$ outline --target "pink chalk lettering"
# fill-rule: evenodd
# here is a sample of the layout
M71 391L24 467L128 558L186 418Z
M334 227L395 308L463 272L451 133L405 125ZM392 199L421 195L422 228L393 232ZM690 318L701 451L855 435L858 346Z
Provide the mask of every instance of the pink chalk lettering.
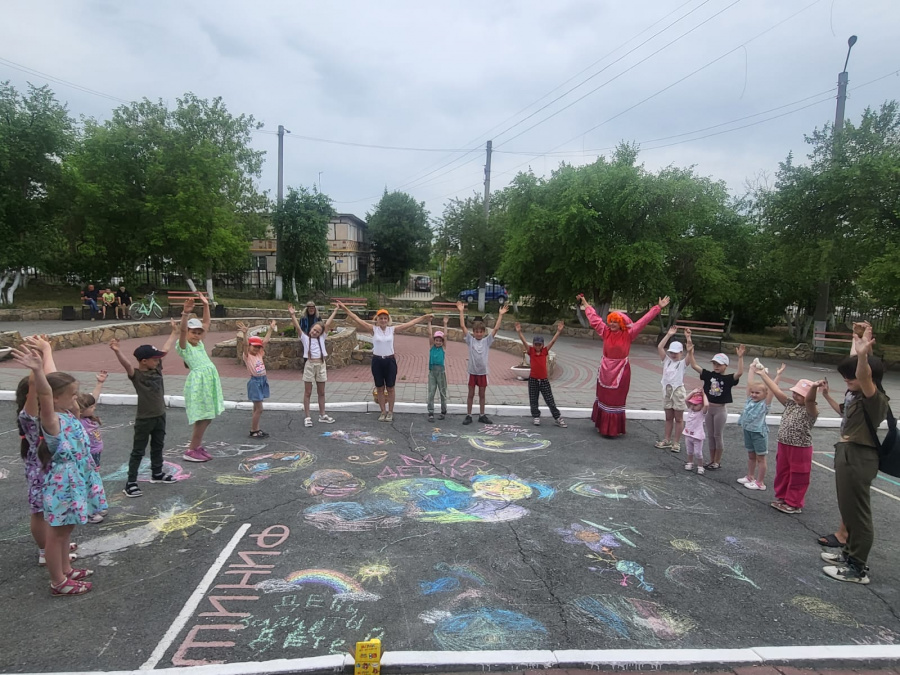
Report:
M258 571L250 570L246 571L234 570L229 570L224 572L224 574L239 574L243 577L240 584L235 584L227 585L225 584L217 585L213 588L220 589L237 589L241 588L248 589L255 589L255 582L249 585L247 583L252 577L252 575L268 575L272 573L269 571Z
M281 555L281 552L267 551L242 551L237 554L244 562L246 564L233 564L229 565L229 568L250 568L269 569L274 568L274 565L262 565L253 560L251 556L274 556Z
M250 612L244 613L240 613L230 612L222 605L220 601L255 601L259 599L259 596L245 596L207 596L210 603L218 610L215 612L206 612L198 614L202 617L211 616L234 617L244 617L251 616Z
M282 544L290 534L290 530L285 525L274 525L265 529L262 533L249 535L249 537L257 540L257 547L265 549L274 548ZM265 544L269 537L278 539L273 544Z
M234 647L235 643L231 641L199 642L194 642L195 638L200 630L242 630L246 627L241 624L215 624L211 625L196 625L191 628L178 649L172 657L172 664L176 666L184 666L205 665L222 664L226 661L218 660L194 659L184 659L185 654L189 649Z

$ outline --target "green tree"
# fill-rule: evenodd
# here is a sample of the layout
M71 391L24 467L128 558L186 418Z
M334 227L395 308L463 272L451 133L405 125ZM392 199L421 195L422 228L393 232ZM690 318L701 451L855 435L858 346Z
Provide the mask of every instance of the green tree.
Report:
M439 226L436 248L440 254L448 258L448 264L442 282L444 295L454 295L465 288L469 288L471 283L483 284L488 276L496 274L500 264L503 247L506 211L502 193L498 193L496 198L492 197L490 220L485 221L483 199L478 195L463 200L453 199L445 207Z
M424 202L418 203L408 194L401 192L390 192L386 190L372 213L367 213L366 217L375 263L375 271L379 278L393 282L405 280L405 275L412 269L428 262L430 254L432 235L428 220L428 214L424 207Z
M58 102L49 88L29 86L27 93L19 93L8 81L0 83L0 242L0 302L12 303L15 292L22 281L24 268L41 266L53 232L50 224L61 204L55 197L61 178L61 163L74 143L74 125L65 106ZM13 283L5 289L11 277Z
M281 249L281 258L279 262L279 273L290 286L293 302L299 301L298 287L306 287L309 283L323 279L327 270L329 249L327 238L329 222L335 213L329 198L314 189L308 190L302 186L298 189L289 187L282 204L275 212L274 225Z

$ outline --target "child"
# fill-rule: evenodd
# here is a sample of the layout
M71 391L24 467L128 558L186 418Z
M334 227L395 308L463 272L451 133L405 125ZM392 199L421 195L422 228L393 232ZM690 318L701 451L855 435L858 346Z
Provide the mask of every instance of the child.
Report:
M259 425L263 409L263 401L270 396L270 392L264 359L265 355L265 350L271 338L277 330L277 325L273 319L264 339L257 336L249 336L249 326L241 322L237 322L238 330L237 337L244 337L242 359L249 372L250 378L247 384L247 398L253 403L253 408L249 438L264 438L270 435L260 429Z
M310 408L313 382L316 383L319 411L318 421L322 423L331 424L336 421L325 412L325 387L327 380L327 370L326 359L328 355L325 345L324 334L332 329L334 324L334 319L339 308L336 306L332 313L324 323L319 322L312 325L308 334L302 330L301 324L297 319L293 308L289 305L289 310L293 323L303 347L305 362L303 374L304 388L304 408L305 414L304 427L313 427L313 422L310 413ZM308 311L304 317L308 318Z
M685 362L684 347L681 342L673 341L666 350L666 345L679 329L674 324L668 330L663 339L658 343L657 348L658 355L662 363L663 371L661 383L663 394L663 405L665 413L665 438L655 443L655 448L668 449L674 453L680 452L679 440L684 426L683 415L686 408L684 380Z
M748 454L748 463L746 475L736 479L748 489L762 491L766 490L765 479L767 469L768 439L768 429L766 418L774 393L774 389L756 381L754 375L764 370L761 365L756 365L749 371L747 389L747 398L744 409L737 423L743 428L744 444ZM777 372L774 382L776 386L786 366L782 363Z
M96 468L100 469L100 456L103 449L103 443L100 431L101 421L95 414L97 405L103 385L108 376L107 371L102 370L96 376L97 384L92 393L80 393L78 397L79 413L79 419L87 434L90 442L90 452Z
M515 329L528 354L531 368L528 383L529 400L534 426L540 426L539 394L543 396L545 402L549 408L557 426L565 428L567 425L555 403L548 377L547 360L550 351L564 329L564 322L559 320L556 332L548 345L544 348L544 338L540 335L534 335L532 346L526 341L521 331L521 323L515 322Z
M775 500L769 505L777 510L790 514L801 513L805 496L809 486L813 453L811 430L818 416L816 400L817 388L812 381L805 379L800 380L790 389L791 399L786 396L764 370L757 369L757 372L774 396L784 407L778 433L775 480L774 485Z
M151 483L175 484L174 477L164 472L163 455L166 426L166 405L161 360L172 348L179 333L179 325L170 320L171 332L161 351L150 345L140 345L133 353L138 365L135 369L121 353L118 339L112 339L110 346L135 389L137 396L137 403L134 426L134 438L128 466L128 474L123 492L127 497L136 498L142 496L142 491L136 481L149 439L150 447Z
M447 382L445 368L445 337L448 326L449 317L445 316L443 320L443 331L433 332L433 327L430 320L428 325L430 349L429 354L429 366L427 398L428 422L434 422L434 400L436 391L440 393L441 407L439 419L445 419L447 412Z
M202 446L203 436L213 419L224 412L224 399L217 369L210 359L202 342L203 335L208 332L210 321L209 300L200 293L199 298L204 306L203 320L191 316L195 305L195 298L187 298L181 318L179 339L176 345L176 351L184 360L190 371L184 385L184 392L186 411L189 423L193 428L188 450L183 455L184 461L205 462L213 459Z
M686 402L688 410L684 426L684 435L687 460L684 466L685 470L691 471L696 464L698 476L705 473L703 453L703 448L705 436L705 420L709 407L709 402L701 389L695 389L687 397Z
M41 352L25 348L12 350L14 360L32 371L39 402L43 438L38 447L38 458L45 473L42 491L44 518L49 526L46 530L46 562L50 577L50 591L53 596L80 595L91 591L91 584L82 580L92 575L93 570L72 568L70 562L70 537L75 524L85 524L92 513L106 510L107 504L102 482L90 458L87 435L75 415L77 411L78 382L71 375L56 372L45 376Z
M738 356L738 368L734 374L725 374L730 358L722 352L712 357L712 371L700 368L695 361L690 329L686 327L685 331L688 355L691 367L698 373L703 384L703 391L709 402L709 409L705 423L705 432L709 442L711 461L705 466L706 470L719 470L724 448L724 430L728 415L727 404L733 403L732 388L738 384L744 369L745 346L741 344L735 349Z
M501 325L503 317L508 310L506 302L500 306L498 317L494 328L488 336L484 323L480 320L474 322L471 335L467 330L464 313L466 304L459 300L456 304L459 312L460 324L464 337L469 349L468 366L467 370L469 375L468 383L467 412L463 425L472 424L471 416L476 386L479 393L479 406L480 414L478 421L484 424L492 424L490 420L485 413L489 350Z

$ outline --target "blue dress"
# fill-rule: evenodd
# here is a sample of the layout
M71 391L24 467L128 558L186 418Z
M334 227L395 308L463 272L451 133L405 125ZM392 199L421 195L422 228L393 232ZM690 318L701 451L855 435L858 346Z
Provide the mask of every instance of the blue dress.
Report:
M90 515L108 508L102 481L91 459L89 438L78 418L68 413L58 413L60 433L54 436L45 432L44 437L52 454L50 470L45 475L42 489L44 518L52 526L86 524Z

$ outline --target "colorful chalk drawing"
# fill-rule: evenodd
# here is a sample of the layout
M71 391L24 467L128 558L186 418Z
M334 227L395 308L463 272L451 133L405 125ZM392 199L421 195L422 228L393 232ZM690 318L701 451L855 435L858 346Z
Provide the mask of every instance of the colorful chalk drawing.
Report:
M642 646L658 646L665 642L677 641L698 626L693 620L652 601L617 596L603 595L601 596L581 596L571 601L568 606L570 612L577 622L584 626L587 630L600 634L609 639L629 641Z
M489 452L500 453L506 454L528 452L547 448L551 446L551 441L545 439L523 438L518 437L509 439L498 438L491 436L466 436L471 446L477 449Z
M573 523L567 528L556 528L554 531L558 534L563 535L563 542L571 544L582 544L594 552L599 552L611 547L620 547L620 542L613 534L605 532L601 532L596 528L590 526L586 527L578 523Z
M251 475L270 475L293 472L308 466L316 461L316 456L303 448L292 452L272 452L250 457L241 461L238 466L239 472Z
M189 471L185 471L182 466L176 463L165 460L163 462L163 471L171 475L175 481L180 481L187 480L192 475ZM103 481L123 481L127 479L128 475L128 463L124 463L119 466L119 468L112 472L103 476ZM140 482L149 482L151 479L150 459L145 457L142 461L139 468L137 479Z
M324 586L332 590L334 597L360 602L371 602L379 600L381 596L369 592L355 579L341 572L327 569L306 569L292 572L282 580L269 580L258 583L255 588L266 593L296 593L301 588L307 586Z
M575 478L575 482L567 490L580 496L597 499L628 500L654 508L683 511L700 514L713 514L714 509L698 501L697 496L713 496L713 488L700 481L692 481L690 490L678 485L679 477L656 475L646 472L625 467L618 467L611 470L599 472L589 471Z
M480 586L486 585L487 581L483 574L474 566L462 563L454 563L450 564L442 562L434 566L435 570L451 576L443 576L433 580L425 580L419 581L419 590L422 595L430 595L452 591L458 589L464 581Z
M530 649L542 649L548 646L549 639L547 628L541 623L519 612L491 607L480 607L439 619L435 625L433 636L438 646L445 650L457 651L521 649L524 644Z
M267 444L234 444L222 441L204 443L204 448L213 459L235 457L247 454L254 454L259 453L267 448ZM189 443L184 443L164 451L164 456L171 457L181 457L189 447ZM287 445L294 445L289 443L284 443Z
M690 555L696 557L698 562L710 564L721 569L728 570L723 576L747 583L757 589L761 588L754 581L745 575L743 566L740 562L729 556L714 550L704 550L701 545L691 540L683 539L672 539L669 544L673 549L685 555ZM681 564L668 567L665 573L666 577L675 583L687 587L694 587L694 583L688 583L681 580ZM726 537L725 544L734 544Z
M390 439L384 439L377 437L366 431L358 430L345 431L341 430L335 430L322 433L320 436L336 440L340 440L352 445L381 445L392 444L395 442Z
M371 456L367 455L365 456L353 455L347 456L347 461L356 464L376 464L384 462L387 458L389 452L385 451L379 450L371 452Z
M707 582L702 578L708 571L704 566L676 565L672 565L665 570L664 575L667 579L678 586L698 591L701 591L708 587Z
M454 433L445 431L440 428L436 427L432 429L432 431L429 440L433 445L443 446L450 445L459 440L460 436Z
M585 545L593 553L586 556L592 560L601 563L604 567L588 566L589 570L601 574L613 572L623 575L619 585L628 587L628 578L636 579L641 589L651 592L654 588L644 580L644 567L638 563L630 560L619 559L612 549L620 547L622 543L635 548L634 542L622 532L640 535L636 528L623 524L614 524L614 529L586 520L582 520L587 526L572 522L569 528L558 528L554 530L557 534L562 534L564 543Z
M313 472L310 477L303 482L303 486L311 496L330 498L347 498L362 491L365 486L365 482L355 477L351 473L338 469L324 469Z
M336 502L309 507L303 513L307 522L320 529L332 531L364 531L399 526L404 518L422 522L450 523L463 522L501 522L519 519L527 514L528 510L512 502L528 498L536 492L539 500L549 500L556 492L548 485L523 480L514 475L503 476L487 474L469 478L470 486L458 481L441 478L413 478L393 480L374 487L366 498L359 502Z
M630 560L618 559L612 549L606 547L598 553L589 554L587 557L603 564L603 567L589 566L588 569L601 575L610 572L623 575L618 584L627 588L629 578L634 578L638 582L640 589L650 592L654 590L653 586L646 582L644 575L644 567L638 563Z
M387 562L381 561L375 562L365 563L359 567L355 575L358 578L363 582L373 579L377 579L383 585L384 577L392 574L396 569Z
M489 462L483 460L456 455L451 456L444 454L437 456L429 453L417 458L403 454L398 454L398 463L385 466L377 476L381 481L390 478L435 477L460 478L470 478L477 473L490 473Z
M790 604L794 607L818 619L841 625L853 627L859 627L860 625L851 615L841 608L836 605L812 596L796 596L791 599Z

